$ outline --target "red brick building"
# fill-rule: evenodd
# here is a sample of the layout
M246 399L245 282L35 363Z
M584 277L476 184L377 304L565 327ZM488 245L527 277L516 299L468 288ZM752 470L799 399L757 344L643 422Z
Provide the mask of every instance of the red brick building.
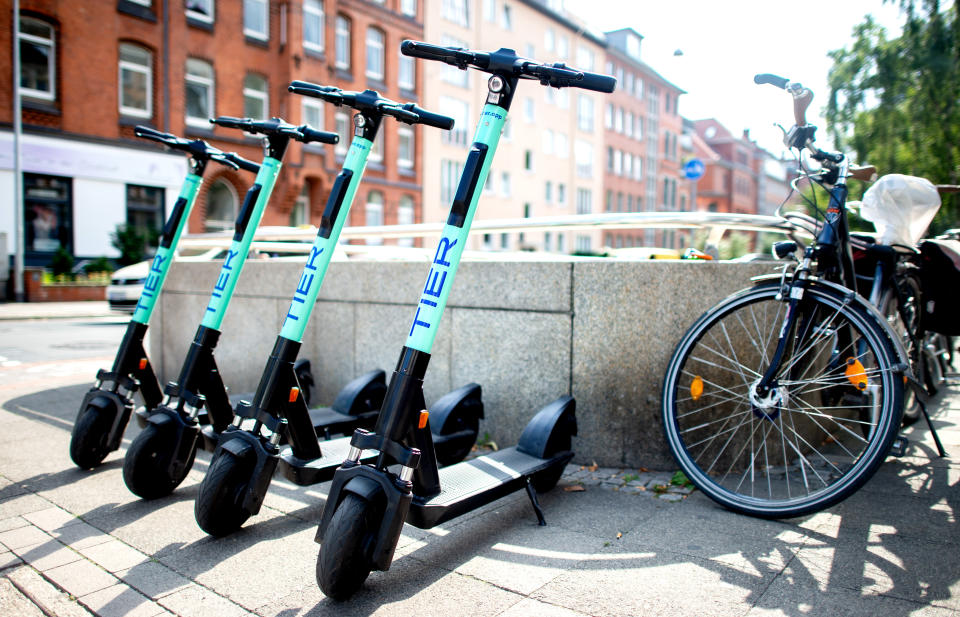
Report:
M617 77L618 88L607 97L605 107L605 156L604 195L606 212L680 211L691 209L690 182L683 178L680 139L683 133L683 118L679 115L678 99L685 92L665 79L640 59L640 45L643 37L631 28L605 33L608 42L606 72ZM604 232L604 245L613 248L644 246L658 246L679 247L679 239L673 231L636 230Z
M696 133L716 156L707 159L705 174L698 184L697 209L702 211L758 214L760 199L759 182L764 170L764 159L769 156L745 133L742 137L736 137L715 119L705 119L694 122Z
M206 119L218 115L281 118L341 133L340 146L290 146L274 195L263 219L263 225L317 223L350 138L350 112L287 93L287 83L296 78L353 90L372 88L397 101L417 100L422 81L411 59L400 60L399 43L406 38L423 38L422 2L415 0L182 0L20 0L20 29L23 154L27 263L46 264L60 245L76 256L117 255L108 238L118 224L157 225L175 201L186 168L183 155L168 154L133 135L133 127L141 123L182 136L200 138L256 161L263 157L259 139L212 125ZM420 128L411 129L386 120L351 213L350 225L420 221ZM229 228L253 176L211 165L189 224L189 232ZM12 189L12 97L0 95L0 190ZM0 47L12 49L13 20L11 0L0 0ZM11 54L0 54L0 80L9 85L13 79ZM0 230L13 237L13 208L0 210Z

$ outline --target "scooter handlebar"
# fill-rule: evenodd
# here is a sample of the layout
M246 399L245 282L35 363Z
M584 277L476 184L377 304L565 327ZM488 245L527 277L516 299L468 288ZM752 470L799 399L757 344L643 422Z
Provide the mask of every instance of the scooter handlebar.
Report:
M223 158L239 168L252 173L259 173L260 165L252 161L246 159L233 152L223 153Z
M299 135L296 140L306 143L317 142L329 144L337 144L339 141L339 135L336 133L317 130L312 128L305 124L297 127Z
M453 118L425 110L413 103L408 103L402 106L404 110L414 113L419 117L418 123L445 130L449 130L453 128L455 124L455 120Z

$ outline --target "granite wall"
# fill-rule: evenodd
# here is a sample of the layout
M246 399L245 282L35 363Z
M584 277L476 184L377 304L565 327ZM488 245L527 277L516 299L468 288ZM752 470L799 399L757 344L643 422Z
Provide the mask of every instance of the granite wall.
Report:
M424 387L427 404L448 391L472 381L482 385L486 414L480 431L501 446L514 445L527 420L542 406L561 395L571 394L576 398L579 436L573 443L580 463L669 470L675 467L663 437L660 419L660 391L667 361L684 331L701 313L728 294L749 285L749 277L771 271L770 265L690 261L617 261L599 259L565 262L463 262L437 335ZM311 358L321 402L329 402L350 379L375 367L392 371L404 343L427 271L426 263L353 261L332 263L305 334L300 357ZM218 366L231 392L254 391L303 268L297 261L254 260L247 263L222 326L222 336L216 352ZM220 262L175 262L149 328L151 356L163 381L175 379L219 271Z

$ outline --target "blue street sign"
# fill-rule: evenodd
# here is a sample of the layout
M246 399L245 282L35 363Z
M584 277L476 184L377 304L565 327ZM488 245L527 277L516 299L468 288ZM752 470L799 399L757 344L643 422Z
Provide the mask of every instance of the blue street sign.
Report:
M696 180L700 178L704 175L705 169L704 163L699 159L690 159L684 166L684 174L687 179Z

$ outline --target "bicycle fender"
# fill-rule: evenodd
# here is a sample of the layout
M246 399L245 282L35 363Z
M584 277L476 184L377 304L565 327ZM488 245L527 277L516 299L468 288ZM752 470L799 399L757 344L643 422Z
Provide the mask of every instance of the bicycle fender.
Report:
M818 288L834 295L838 295L845 300L857 305L868 313L886 333L888 339L896 354L901 371L911 379L915 379L910 364L907 353L900 339L892 330L886 319L873 304L855 292L839 284L819 279L806 279L807 288ZM779 283L782 279L781 274L774 273L750 278L755 286L773 283Z

